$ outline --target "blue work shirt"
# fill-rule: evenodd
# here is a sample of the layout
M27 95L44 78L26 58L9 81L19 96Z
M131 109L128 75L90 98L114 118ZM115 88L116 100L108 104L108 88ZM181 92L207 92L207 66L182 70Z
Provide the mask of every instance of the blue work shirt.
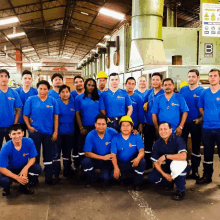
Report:
M74 101L72 97L69 98L69 102L70 103L66 104L60 99L57 99L57 101L59 108L59 134L72 134L74 131L74 125L75 109L75 105Z
M141 93L137 88L134 92L138 94L142 97L143 101L145 98L145 97L149 91L150 90L146 89L145 92Z
M104 156L105 155L111 153L111 142L112 138L117 132L115 129L107 127L104 135L103 139L100 138L98 134L96 129L90 131L86 137L85 143L84 146L84 151L86 152L90 152L95 153L95 154Z
M60 97L59 92L58 94L55 90L51 89L48 91L48 96L50 96L56 99L59 99Z
M82 94L77 96L75 100L75 105L76 111L80 112L82 122L83 126L87 125L88 126L94 126L95 122L95 119L98 114L100 114L100 103L102 98L100 97L99 96L99 100L95 101L92 100L92 97L84 97L85 94L84 93Z
M33 140L29 138L23 137L22 140L22 145L20 150L19 151L15 148L13 143L12 140L8 141L2 148L0 152L0 167L9 169L9 170L22 168L27 164L28 160L37 156L38 155Z
M186 102L189 109L188 116L186 122L191 122L196 119L201 117L201 113L199 111L198 102L201 94L204 90L204 88L200 86L199 86L193 90L190 89L189 86L184 86L179 90L179 94L181 94L184 98Z
M209 88L204 90L200 97L198 105L199 108L203 108L204 109L203 126L204 129L220 129L220 91L219 89L216 93L212 93L211 89Z
M141 96L136 93L134 93L130 96L131 102L132 100L133 111L131 117L134 123L134 126L136 126L140 124L143 124L144 122L144 115L143 104L143 100Z
M15 115L15 108L21 108L22 106L22 102L20 98L18 93L14 90L10 88L9 87L6 93L0 90L0 101L1 105L0 114L0 127L10 127L13 123L14 125Z
M132 132L130 135L128 139L126 140L123 138L121 133L119 133L115 135L114 136L112 139L111 148L111 152L117 155L117 159L120 161L127 162L133 160L138 154L140 149L144 148L143 140L139 134L135 135Z
M38 95L38 92L36 88L31 87L27 93L25 93L22 87L17 88L15 89L19 95L23 105L20 112L20 116L19 123L25 123L23 119L23 110L26 100L30 97L36 95Z
M127 107L132 105L131 99L130 98L126 91L121 89L118 89L115 93L108 89L108 91L105 91L101 93L102 100L100 100L100 110L105 110L106 112L107 117L119 117L123 116L127 114Z
M44 134L51 135L53 134L54 122L54 115L59 115L59 108L56 100L52 97L48 96L46 100L42 101L38 96L32 96L26 101L23 114L29 117L32 122L29 124L33 127L39 132Z
M146 123L149 124L153 125L152 116L152 111L151 113L153 106L154 102L157 97L163 94L164 94L164 90L162 89L156 94L154 93L154 89L151 89L145 97L144 101L144 105L147 101L148 103L148 110L149 111L145 112L145 115Z
M185 100L182 95L174 93L173 94L169 101L167 99L165 96L165 94L163 94L159 96L155 99L151 113L157 115L159 122L159 123L165 121L170 123L172 128L172 132L174 133L176 128L179 126L181 119L181 114L185 112L188 112L189 110L185 101Z
M70 97L71 95L74 100L75 100L75 98L79 95L81 94L78 94L76 90L74 90L70 92ZM83 94L84 94L84 93L83 92Z

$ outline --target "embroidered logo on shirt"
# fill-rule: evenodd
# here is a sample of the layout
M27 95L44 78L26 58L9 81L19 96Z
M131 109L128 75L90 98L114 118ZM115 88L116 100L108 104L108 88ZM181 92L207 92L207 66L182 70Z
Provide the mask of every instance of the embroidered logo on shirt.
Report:
M218 102L220 99L218 96L216 99Z
M175 106L181 106L178 104L173 103L170 105Z
M112 142L106 142L105 145L107 145L111 143Z
M15 100L15 98L9 97L7 98L10 100Z
M74 109L72 108L69 110L74 111Z
M192 96L196 97L200 97L195 94Z
M30 154L28 153L25 154L24 152L23 157L24 157L28 155Z
M129 147L135 146L137 145L131 145L133 144L129 143Z
M124 99L126 97L117 96L118 99Z
M49 107L53 108L53 106L47 105L46 106L47 108L51 108Z

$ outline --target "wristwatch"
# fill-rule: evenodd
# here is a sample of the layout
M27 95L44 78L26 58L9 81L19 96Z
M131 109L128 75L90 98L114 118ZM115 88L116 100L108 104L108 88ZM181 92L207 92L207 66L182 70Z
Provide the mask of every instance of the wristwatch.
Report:
M182 130L183 130L183 127L179 126Z
M167 160L167 154L163 155L165 156L165 160Z

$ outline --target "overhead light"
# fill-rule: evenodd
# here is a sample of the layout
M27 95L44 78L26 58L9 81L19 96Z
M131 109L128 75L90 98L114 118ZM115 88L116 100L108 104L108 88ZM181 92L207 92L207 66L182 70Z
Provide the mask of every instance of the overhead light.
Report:
M101 8L99 12L104 15L112 17L120 20L124 19L125 15L121 13L115 12L115 11L104 8Z
M6 19L1 19L0 21L0 25L4 25L14 23L19 22L18 18L17 17L14 17Z
M80 13L88 16L89 14L85 12L80 12Z
M70 59L70 57L68 56L64 56L61 58Z
M25 63L24 62L23 67L39 67L43 64L39 63Z
M35 48L32 48L23 50L21 51L24 52L33 51L34 49Z
M98 52L94 49L92 49L91 52Z
M103 38L108 39L112 36L108 35L107 35Z
M21 32L19 33L8 35L6 36L9 38L16 38L14 37L24 36L25 34L25 32Z
M83 30L81 28L75 27L75 29L79 30Z
M106 45L102 43L98 43L97 46L107 47L106 46Z

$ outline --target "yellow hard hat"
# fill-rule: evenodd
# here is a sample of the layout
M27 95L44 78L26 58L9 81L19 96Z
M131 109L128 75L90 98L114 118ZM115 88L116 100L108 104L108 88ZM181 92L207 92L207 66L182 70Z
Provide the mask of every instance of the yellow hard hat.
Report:
M129 116L124 116L120 119L119 124L121 124L123 122L131 122L133 126L134 124L132 118Z
M180 84L180 88L181 88L188 85L189 84L185 81L182 81Z
M99 71L97 75L98 80L99 79L102 78L106 78L107 79L108 78L107 74L103 71Z

